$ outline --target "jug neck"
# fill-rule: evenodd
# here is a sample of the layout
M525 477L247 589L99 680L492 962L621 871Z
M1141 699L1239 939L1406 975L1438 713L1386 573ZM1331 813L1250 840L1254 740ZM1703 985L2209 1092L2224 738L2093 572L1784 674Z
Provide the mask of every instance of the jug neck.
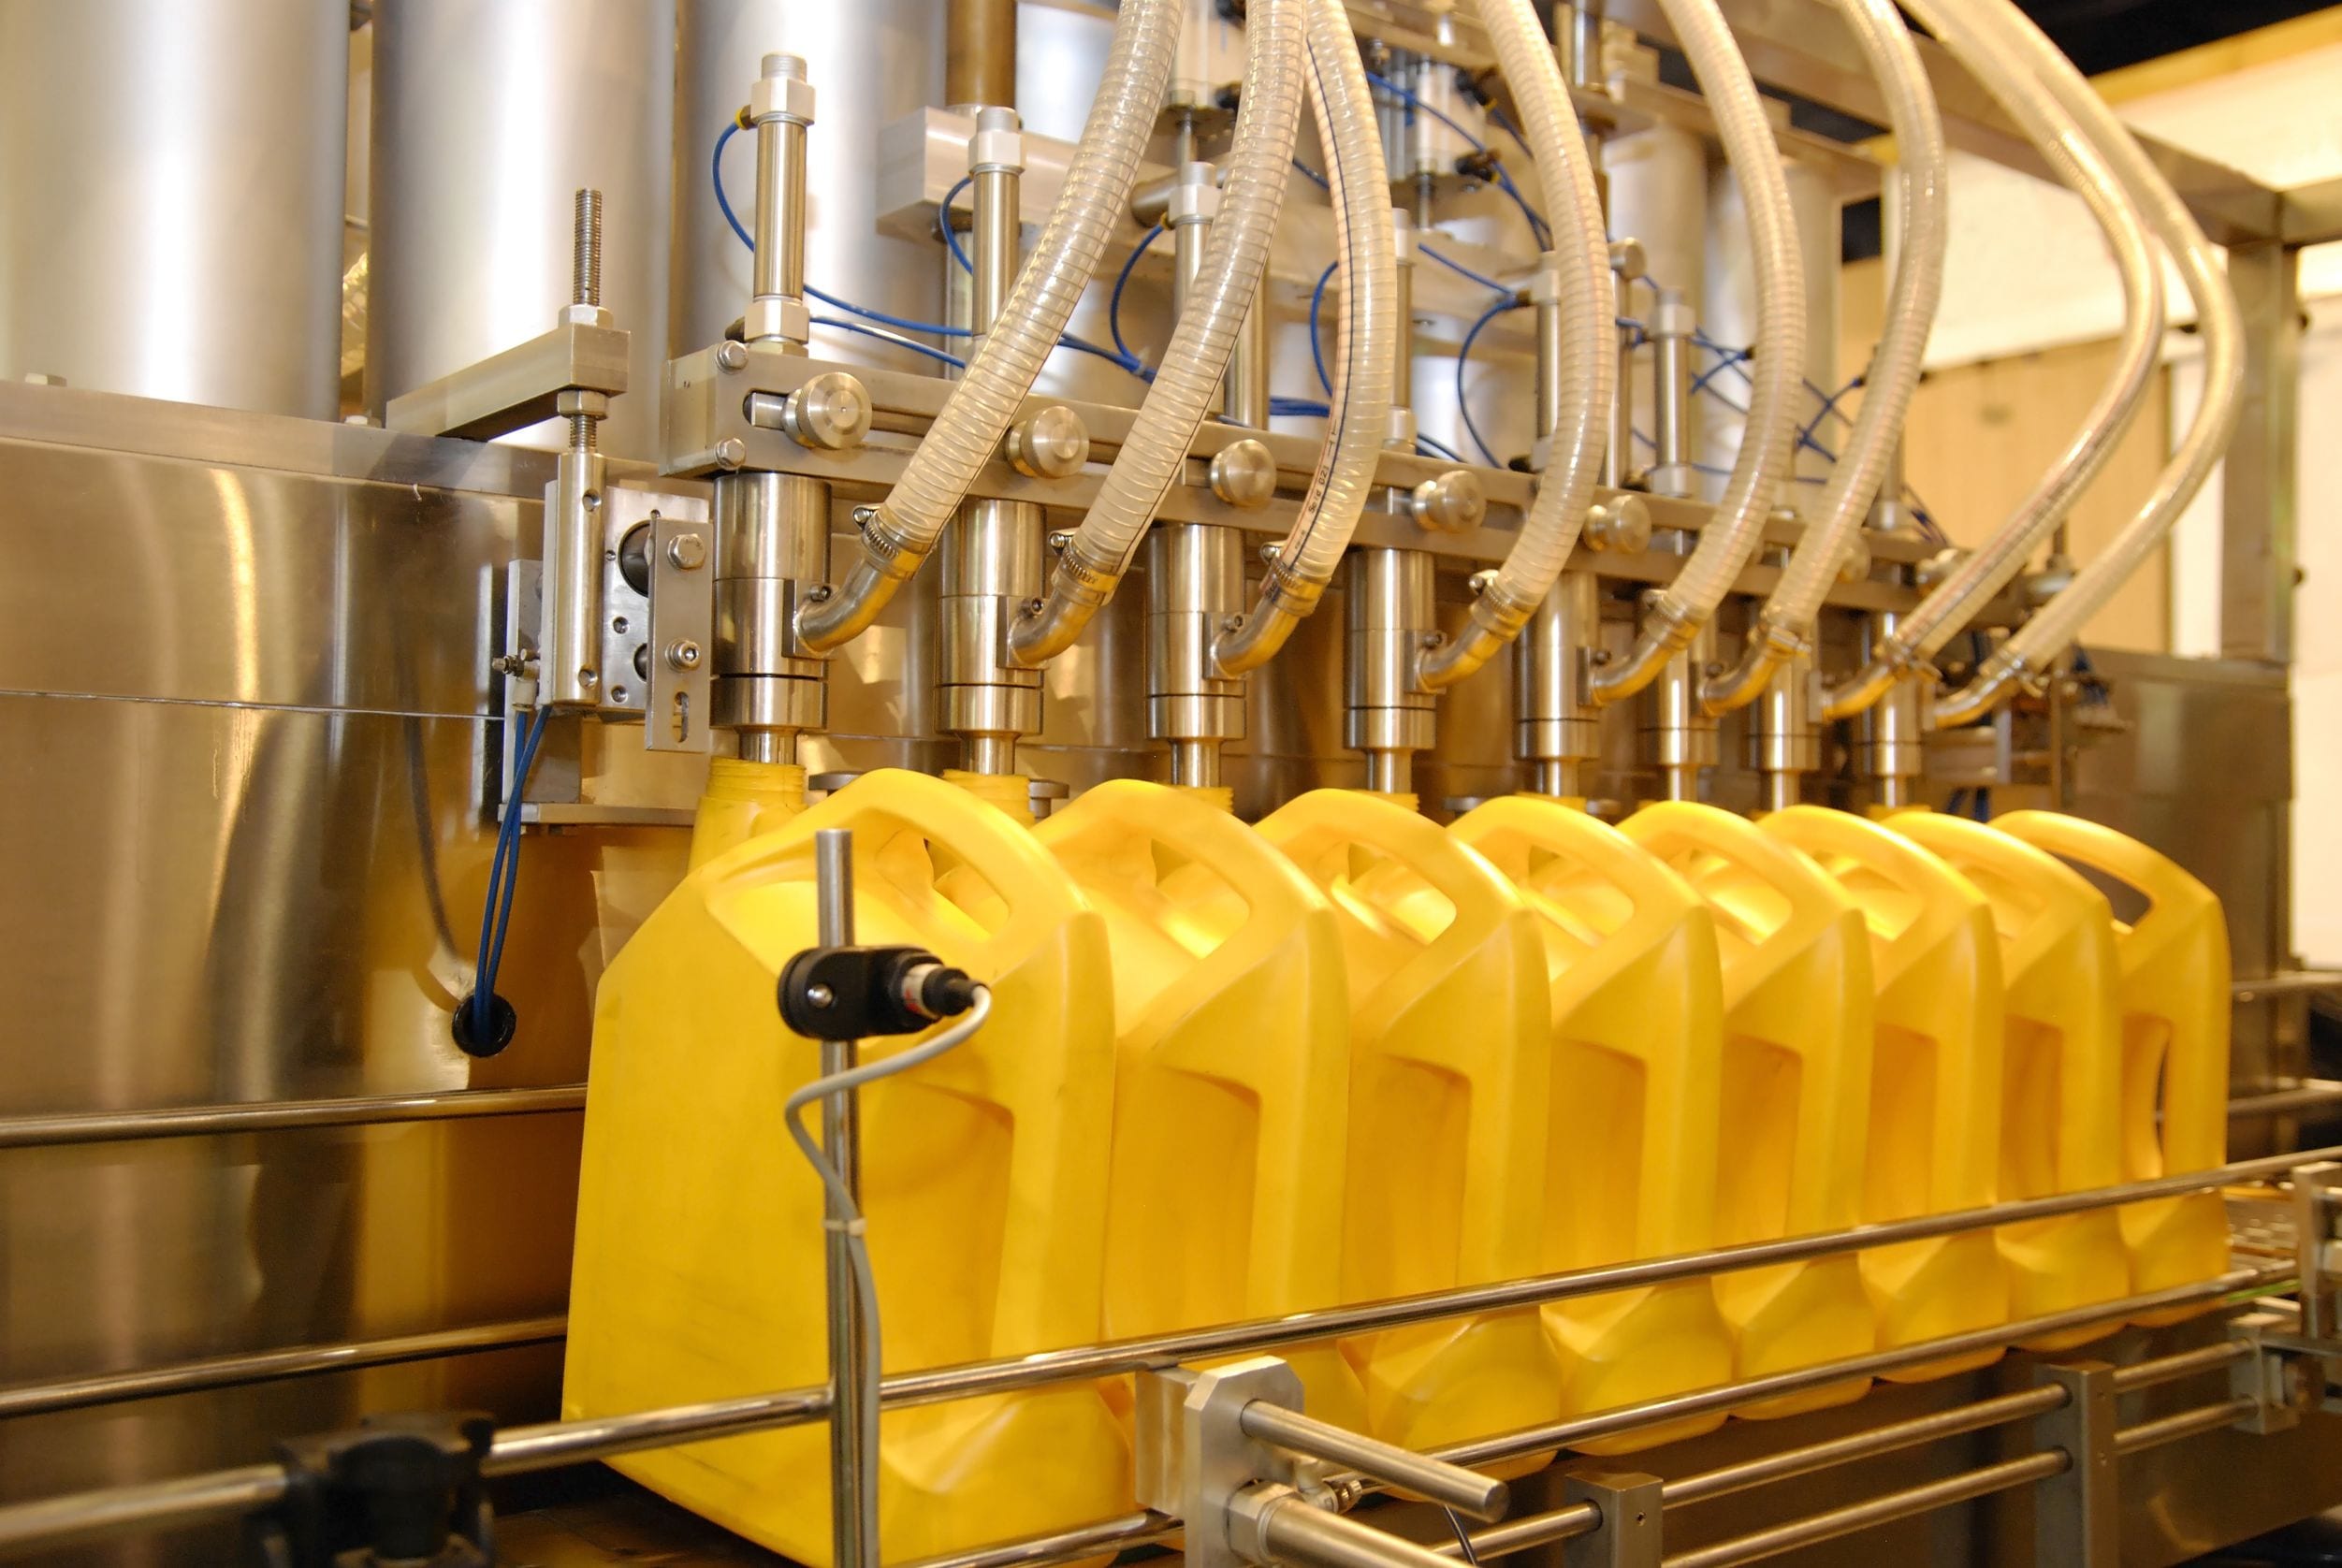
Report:
M982 774L960 769L945 769L942 775L943 780L967 791L1018 821L1029 825L1035 820L1032 809L1030 777L1021 774Z

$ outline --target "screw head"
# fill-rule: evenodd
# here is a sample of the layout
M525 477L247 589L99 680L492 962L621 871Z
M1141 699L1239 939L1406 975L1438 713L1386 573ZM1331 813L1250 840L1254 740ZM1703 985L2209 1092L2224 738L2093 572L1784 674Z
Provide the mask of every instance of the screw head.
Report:
M671 667L680 672L689 672L699 667L703 658L703 648L695 640L685 638L670 643L663 655Z
M749 354L745 343L728 340L720 343L715 350L715 361L720 370L726 372L736 372L745 369L749 361Z
M706 565L707 549L705 537L695 531L676 534L670 541L666 554L671 565L680 571L695 571Z
M824 985L817 984L808 988L807 995L807 1005L817 1009L828 1009L833 1003L835 998L832 990Z
M736 471L744 465L746 454L744 442L735 436L720 442L715 451L717 464L727 471Z
M787 398L783 411L783 426L798 443L812 448L836 451L858 446L866 435L873 418L873 401L860 379L846 371L827 371L813 377Z
M1228 505L1249 509L1265 506L1276 495L1277 474L1274 459L1265 443L1250 437L1230 443L1212 458L1207 474L1214 496Z

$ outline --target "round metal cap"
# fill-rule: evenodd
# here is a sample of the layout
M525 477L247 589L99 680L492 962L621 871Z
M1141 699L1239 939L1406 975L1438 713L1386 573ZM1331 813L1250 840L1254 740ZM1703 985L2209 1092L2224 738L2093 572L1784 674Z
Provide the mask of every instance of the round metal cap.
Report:
M1649 547L1653 528L1648 505L1636 495L1622 495L1591 507L1581 536L1590 549L1637 553Z
M1842 585L1861 582L1869 576L1873 563L1872 552L1865 540L1858 533L1851 538L1840 559L1838 578Z
M1090 443L1085 426L1076 412L1063 405L1050 405L1011 428L1005 442L1005 453L1012 467L1028 477L1066 478L1079 472L1087 461Z
M858 378L849 372L832 370L816 375L789 396L784 406L783 422L788 433L803 446L826 450L841 450L860 445L870 428L873 412L871 397Z
M1265 443L1248 437L1230 443L1213 457L1208 468L1209 484L1215 496L1226 504L1245 509L1263 507L1275 496L1277 476L1274 459Z
M1466 470L1453 470L1417 486L1410 494L1410 507L1418 523L1432 532L1461 532L1478 527L1486 517L1487 495L1476 475Z

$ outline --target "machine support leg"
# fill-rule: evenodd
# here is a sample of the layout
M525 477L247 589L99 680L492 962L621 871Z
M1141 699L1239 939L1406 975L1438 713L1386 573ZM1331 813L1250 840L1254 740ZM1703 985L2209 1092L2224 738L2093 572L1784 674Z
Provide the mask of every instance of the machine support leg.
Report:
M2068 1469L2041 1482L2035 1493L2035 1561L2076 1568L2119 1568L2119 1509L2115 1372L2100 1362L2042 1368L2041 1378L2067 1389L2068 1401L2036 1418L2034 1435L2041 1449L2061 1448L2072 1459Z

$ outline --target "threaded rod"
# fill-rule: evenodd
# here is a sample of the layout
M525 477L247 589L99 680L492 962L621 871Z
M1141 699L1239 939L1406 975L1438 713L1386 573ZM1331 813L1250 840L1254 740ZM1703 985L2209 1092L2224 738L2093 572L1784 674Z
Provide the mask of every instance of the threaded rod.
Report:
M588 188L575 191L573 250L573 303L597 307L601 304L602 216L603 197L600 190Z

